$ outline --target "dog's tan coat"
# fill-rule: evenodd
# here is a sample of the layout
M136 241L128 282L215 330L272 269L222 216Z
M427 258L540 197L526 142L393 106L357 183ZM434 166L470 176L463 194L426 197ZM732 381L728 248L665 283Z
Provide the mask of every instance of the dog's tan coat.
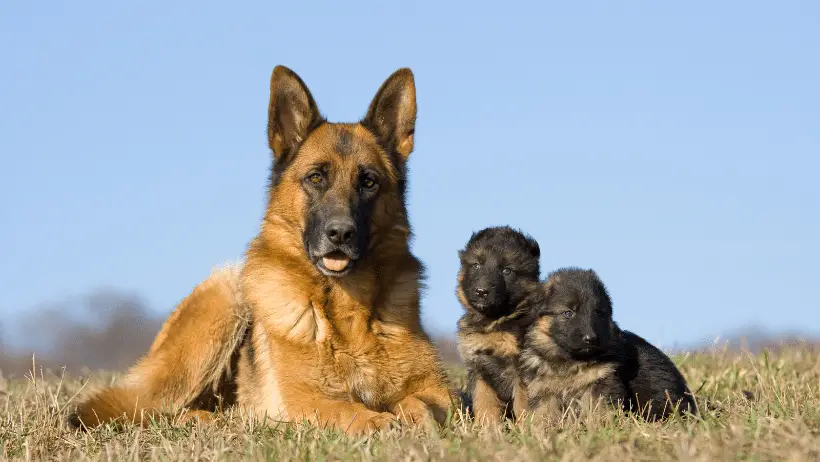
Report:
M399 175L384 147L391 146L403 162L411 154L416 113L414 77L406 68L393 73L378 92L361 124L324 123L303 81L281 65L274 70L271 80L269 142L277 162L290 162L271 189L268 205L258 236L251 241L243 264L216 272L193 290L166 321L147 355L131 368L117 386L96 391L80 403L70 423L91 427L125 415L129 420L145 423L145 416L188 410L188 415L207 420L210 412L235 403L261 417L292 422L303 420L353 433L384 428L398 421L426 425L444 421L452 403L452 394L438 355L421 324L419 306L422 266L409 250L410 229L399 192ZM307 196L300 183L310 168L322 163L331 165L339 179L327 193L331 199L348 200L360 165L367 165L381 172L380 192L372 212L370 248L352 273L339 278L324 276L306 256L303 241L306 224ZM349 152L337 153L340 137L349 137ZM299 154L282 160L289 150Z

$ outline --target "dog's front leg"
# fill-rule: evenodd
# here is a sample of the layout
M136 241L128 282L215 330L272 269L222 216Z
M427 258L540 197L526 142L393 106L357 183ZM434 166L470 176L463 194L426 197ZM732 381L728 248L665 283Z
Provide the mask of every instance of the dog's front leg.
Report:
M446 422L449 412L453 408L454 402L452 394L447 386L431 379L431 384L419 390L409 394L391 406L390 410L402 423L417 425L426 428L430 428L436 424L442 425Z
M319 427L340 430L348 434L360 434L387 429L396 421L396 417L390 412L377 412L369 409L362 404L350 401L335 400L320 396L302 396L297 405L289 405L289 415L293 418L299 420L303 419Z
M506 404L501 401L496 392L483 378L478 377L472 390L472 401L473 413L476 421L485 424L493 426L499 424L504 417Z
M529 399L526 388L520 377L517 377L515 383L513 393L513 411L516 422L521 422L529 411Z

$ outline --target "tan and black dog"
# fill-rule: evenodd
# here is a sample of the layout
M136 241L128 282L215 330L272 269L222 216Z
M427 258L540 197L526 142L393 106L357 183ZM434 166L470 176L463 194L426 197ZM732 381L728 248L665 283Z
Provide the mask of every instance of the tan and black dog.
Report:
M467 368L467 395L464 400L478 421L494 424L505 417L513 417L512 406L513 388L516 382L516 363L519 352L519 324L523 313L517 306L538 284L540 250L537 241L507 226L486 228L472 235L464 249L459 252L461 267L458 275L457 296L466 311L458 322L459 352Z
M405 202L407 160L413 150L416 109L415 79L409 69L399 69L385 81L372 101L365 117L359 123L332 123L325 121L305 83L292 71L280 65L272 71L267 133L273 158L267 209L259 233L249 245L243 265L216 271L184 299L163 325L151 348L115 387L101 389L83 400L68 421L76 426L93 426L123 417L142 423L148 414L184 411L206 420L215 409L236 403L257 415L280 421L302 421L354 433L387 427L399 420L426 425L443 422L454 401L438 355L420 322L420 282L424 268L408 248L411 234Z
M523 332L519 368L521 394L516 394L514 408L518 411L527 410L535 417L554 421L560 418L569 407L576 404L597 405L600 411L611 405L635 412L651 420L667 417L673 411L696 413L695 404L685 380L672 361L661 351L633 333L620 329L612 317L612 302L605 286L594 271L575 268L564 268L553 272L539 290L532 293L522 305L527 305L527 318Z

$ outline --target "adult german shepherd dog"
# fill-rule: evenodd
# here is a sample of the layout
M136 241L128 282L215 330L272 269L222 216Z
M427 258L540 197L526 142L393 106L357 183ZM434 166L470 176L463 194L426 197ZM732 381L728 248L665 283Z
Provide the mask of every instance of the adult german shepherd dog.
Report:
M249 245L243 265L217 270L180 303L163 325L147 355L131 368L118 385L97 391L79 405L68 421L76 427L90 427L121 418L143 424L149 416L162 414L209 419L214 411L236 403L259 417L291 422L306 420L312 424L352 433L386 428L396 422L426 425L443 422L454 400L438 354L421 325L419 307L423 266L408 249L411 233L405 202L408 157L413 150L416 104L414 77L409 69L399 69L384 82L371 103L365 117L359 123L330 123L324 119L304 82L290 69L279 65L272 72L268 120L269 145L273 153L268 204L260 232Z

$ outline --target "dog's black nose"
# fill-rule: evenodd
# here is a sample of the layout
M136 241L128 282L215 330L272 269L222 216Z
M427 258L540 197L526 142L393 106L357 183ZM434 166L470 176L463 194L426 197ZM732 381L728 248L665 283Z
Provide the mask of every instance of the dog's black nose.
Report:
M346 244L352 240L356 233L356 229L355 225L351 220L339 219L329 220L325 228L326 235L333 244L340 245Z
M584 343L589 345L593 345L597 344L598 340L597 336L594 334L585 334L583 337L583 341Z
M489 292L487 289L479 288L474 290L477 297L485 298L488 296Z

